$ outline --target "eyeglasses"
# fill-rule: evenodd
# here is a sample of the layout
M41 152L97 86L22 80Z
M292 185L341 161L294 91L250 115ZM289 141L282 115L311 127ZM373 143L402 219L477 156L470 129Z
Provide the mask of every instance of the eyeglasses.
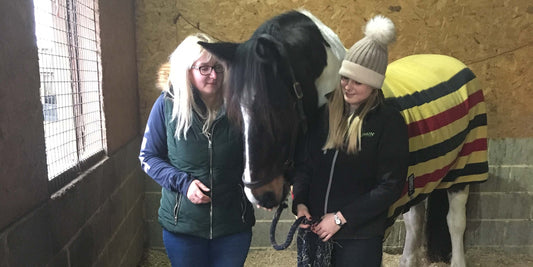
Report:
M223 73L225 70L223 66L221 65L207 66L209 65L204 65L200 66L191 66L192 69L196 69L199 70L200 74L206 76L210 75L213 69L217 74L219 73Z

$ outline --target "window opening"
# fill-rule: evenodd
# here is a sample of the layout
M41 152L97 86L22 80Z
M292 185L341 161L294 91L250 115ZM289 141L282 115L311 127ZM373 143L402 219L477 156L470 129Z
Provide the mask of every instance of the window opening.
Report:
M101 69L98 12L98 0L34 0L35 25L39 60L40 84L40 94L43 107L44 127L48 176L51 192L56 191L103 157L106 144L105 133L105 123L103 113L101 85Z

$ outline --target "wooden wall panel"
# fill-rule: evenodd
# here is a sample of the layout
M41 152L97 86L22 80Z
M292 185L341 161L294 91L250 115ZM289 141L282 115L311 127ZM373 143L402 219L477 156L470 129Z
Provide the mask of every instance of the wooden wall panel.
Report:
M288 10L302 7L309 10L337 33L347 48L362 37L362 28L368 19L377 14L383 14L395 22L398 32L398 41L390 47L390 61L413 54L428 53L439 53L456 57L470 66L479 78L483 86L488 107L489 138L520 138L533 136L533 69L529 66L533 55L533 3L529 0L502 1L498 0L463 1L438 0L426 1L422 0L388 1L362 0L343 1L323 0L262 0L137 0L137 43L139 75L141 123L143 127L152 104L159 93L154 85L157 69L185 36L193 32L202 31L222 41L240 42L247 39L261 23L271 17Z

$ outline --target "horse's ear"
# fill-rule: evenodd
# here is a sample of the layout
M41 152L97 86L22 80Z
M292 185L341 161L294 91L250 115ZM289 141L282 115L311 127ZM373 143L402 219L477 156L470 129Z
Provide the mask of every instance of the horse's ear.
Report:
M235 43L224 42L214 43L208 43L200 41L199 40L198 44L221 60L227 62L225 63L230 63L233 61L236 51L237 48L239 44Z
M271 35L267 34L261 34L257 39L255 50L256 55L263 61L269 61L276 58L280 57L282 51L280 51L284 46L276 40Z

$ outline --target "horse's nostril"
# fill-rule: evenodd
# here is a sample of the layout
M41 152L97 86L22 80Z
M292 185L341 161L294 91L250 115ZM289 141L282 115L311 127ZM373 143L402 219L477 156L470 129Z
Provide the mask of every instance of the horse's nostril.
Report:
M274 192L270 191L266 192L258 199L259 205L265 208L270 209L277 206L279 204L277 200L276 199Z

